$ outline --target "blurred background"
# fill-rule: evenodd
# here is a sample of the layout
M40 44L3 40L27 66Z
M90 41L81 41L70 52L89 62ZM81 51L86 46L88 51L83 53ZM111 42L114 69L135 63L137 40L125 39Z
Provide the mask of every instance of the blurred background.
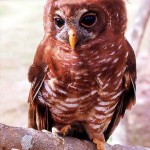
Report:
M27 79L28 68L32 63L35 52L37 47L39 43L42 39L44 34L43 27L43 8L46 0L0 0L0 123L15 126L27 127L27 102L30 85ZM144 28L144 32L141 29L139 24L142 13L140 8L142 5L140 0L132 1L134 0L128 0L126 3L128 14L128 26L126 35L132 46L136 48L137 64L138 73L137 88L137 103L131 111L127 113L125 119L122 121L112 137L110 139L110 143L117 144L123 144L138 145L148 147L150 147L150 37L149 39L150 31L150 20L149 20ZM138 33L144 33L140 40L140 47L138 43L138 49L133 41L137 41L139 42L135 35ZM147 0L146 6L150 5L150 0ZM136 24L137 26L136 34L134 34L135 26ZM150 13L150 12L144 12L147 17L147 13Z

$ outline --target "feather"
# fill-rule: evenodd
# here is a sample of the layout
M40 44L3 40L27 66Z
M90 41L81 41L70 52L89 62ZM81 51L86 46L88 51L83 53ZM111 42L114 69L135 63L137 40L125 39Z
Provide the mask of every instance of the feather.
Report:
M48 106L46 105L42 105L37 102L39 92L42 86L47 74L48 70L48 66L44 67L42 66L43 69L37 68L36 69L35 65L32 65L29 70L29 81L31 81L31 86L32 84L30 91L28 99L29 104L28 119L28 127L31 127L40 130L45 129L50 130L52 127L53 122L52 120L50 111Z
M29 100L27 101L32 102L35 100L35 99L44 81L46 77L48 70L48 66L46 66L45 69L44 69L38 72L41 72L39 73L35 76L33 80L30 81L32 81L31 86L32 84L29 95ZM34 68L33 64L29 71L29 77L30 79L30 74L33 74L32 68L34 71L35 66Z
M121 118L124 116L126 109L131 109L131 107L135 104L136 98L135 90L136 90L135 86L136 78L136 71L135 56L133 50L128 42L126 40L126 50L130 52L129 53L127 61L127 67L124 76L124 91L121 98L116 107L115 111L113 115L113 117L108 127L104 133L105 139L105 140L109 140L108 139L113 132L117 126Z

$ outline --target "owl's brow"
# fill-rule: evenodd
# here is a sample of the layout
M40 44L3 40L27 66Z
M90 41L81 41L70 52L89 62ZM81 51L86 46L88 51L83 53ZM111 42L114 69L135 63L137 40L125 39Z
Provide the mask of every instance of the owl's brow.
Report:
M86 8L81 8L83 9L76 9L75 11L75 15L78 21L80 19L82 15L88 11Z
M75 16L74 17L76 16L77 18L75 19L80 19L80 18L84 13L88 12L88 9L84 8L80 9L79 7L79 9L75 9L74 12ZM56 10L55 13L55 15L58 15L62 17L63 18L67 18L67 16L65 16L64 12L61 10Z
M76 16L78 14L83 14L87 12L88 10L85 8L81 8L83 9L80 8L78 9L76 9L75 12Z
M70 11L74 14L74 15L79 17L79 19L82 15L90 10L94 11L98 11L99 9L99 8L88 6L87 6L80 8L81 7L75 8L73 8L75 9ZM64 12L64 10L63 12L60 8L59 10L56 10L55 13L57 15L59 15L64 18L68 18L67 17ZM79 14L80 14L80 15L79 16Z
M64 18L66 18L65 13L64 15L63 11L59 10L56 10L55 13L55 15L58 15Z

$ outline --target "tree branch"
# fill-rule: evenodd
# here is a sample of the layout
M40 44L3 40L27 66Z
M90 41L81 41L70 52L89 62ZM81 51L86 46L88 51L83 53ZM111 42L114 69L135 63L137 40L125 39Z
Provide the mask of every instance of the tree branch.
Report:
M77 139L69 137L66 137L63 139L50 133L51 132L43 132L35 130L30 128L12 127L1 124L0 125L0 149L7 150L9 150L13 148L23 150L67 150L94 150L96 149L94 144L91 142ZM132 150L133 148L137 150L147 150L144 148L136 147L132 147L116 145L114 146L106 145L106 149L109 150Z

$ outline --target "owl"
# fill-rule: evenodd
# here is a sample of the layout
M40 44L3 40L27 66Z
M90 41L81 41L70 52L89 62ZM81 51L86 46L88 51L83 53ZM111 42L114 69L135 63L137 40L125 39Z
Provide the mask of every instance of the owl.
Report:
M31 88L29 94L29 99L28 126L40 130L44 130L53 131L54 128L57 129L58 133L64 136L67 135L78 138L92 140L96 145L98 150L105 150L105 143L117 126L121 118L124 116L126 109L130 109L135 103L135 98L136 64L134 52L124 35L125 34L127 19L125 6L125 2L121 0L48 0L45 5L44 18L44 29L45 33L43 39L39 45L36 52L33 63L29 69L28 77L31 84Z

